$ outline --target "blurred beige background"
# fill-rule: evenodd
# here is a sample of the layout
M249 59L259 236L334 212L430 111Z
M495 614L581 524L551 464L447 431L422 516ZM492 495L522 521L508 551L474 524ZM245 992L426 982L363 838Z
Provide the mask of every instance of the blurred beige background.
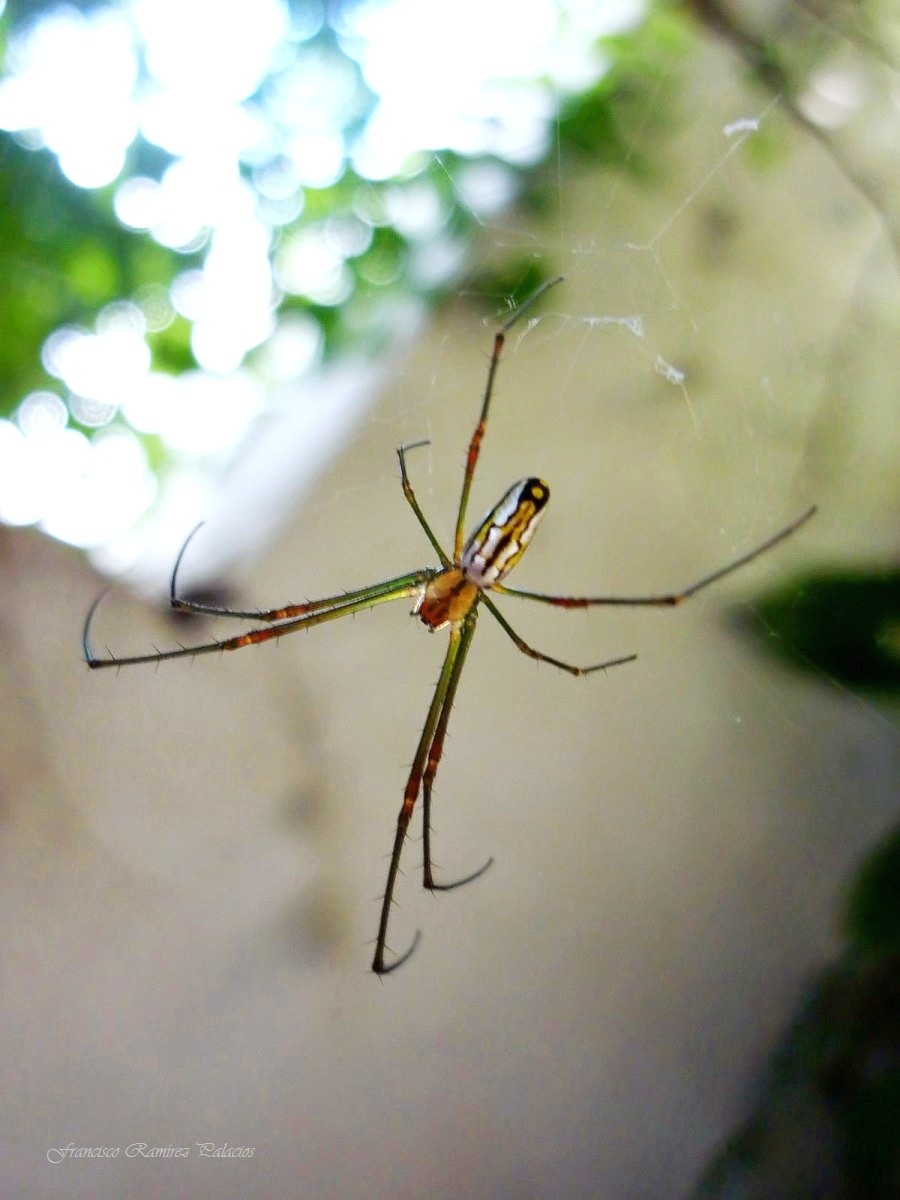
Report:
M484 614L463 679L435 797L436 855L448 878L497 859L483 880L437 898L419 888L419 825L407 845L391 941L401 950L417 927L423 942L405 969L381 983L367 971L400 795L446 642L408 619L404 603L228 658L90 675L78 656L82 617L102 584L77 555L28 531L0 531L2 618L0 774L4 800L4 1079L15 1109L6 1120L4 1195L100 1200L140 1197L637 1197L681 1195L746 1105L770 1049L812 974L833 951L839 889L895 811L900 755L894 718L825 679L793 674L737 635L729 617L769 583L811 564L876 563L896 554L899 273L876 219L819 147L787 131L788 154L767 174L752 170L722 132L727 122L759 114L766 102L737 91L734 61L711 49L692 121L664 150L664 177L646 191L605 174L560 180L559 207L547 225L485 230L486 256L529 247L566 275L533 328L511 338L472 502L473 519L523 474L549 480L553 506L514 583L554 592L653 591L685 584L761 540L815 500L822 512L796 539L678 612L568 613L506 599L502 609L523 636L545 651L582 663L635 650L638 663L580 681L524 659ZM412 461L418 495L440 536L450 541L465 446L477 411L492 333L462 298L398 363L374 410L278 540L239 579L241 603L268 605L359 586L431 562L434 556L403 502L393 450L404 439L431 438ZM117 588L97 613L96 641L128 653L192 636ZM122 1147L117 1160L47 1163L46 1151L66 1144ZM186 1160L126 1159L134 1142L193 1147ZM196 1142L254 1147L250 1160L200 1159ZM640 315L645 337L606 319ZM686 373L683 387L665 378L662 361Z

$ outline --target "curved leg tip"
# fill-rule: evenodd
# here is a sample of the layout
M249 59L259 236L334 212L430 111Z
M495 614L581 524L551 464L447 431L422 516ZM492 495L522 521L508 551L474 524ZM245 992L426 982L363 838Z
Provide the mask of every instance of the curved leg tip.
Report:
M176 579L187 548L195 536L205 523L201 520L191 531L182 545L174 563L172 575L170 580L169 599L171 607L176 611L190 611L190 606L179 597L176 592Z
M385 948L383 944L378 944L372 965L372 970L376 975L383 976L394 972L410 958L416 949L421 938L421 931L417 930L412 943L406 952L389 964L385 964L384 957Z
M96 610L106 595L109 589L104 589L96 598L91 605L87 614L82 631L82 651L84 660L88 667L93 669L104 665L104 661L95 656L90 645L90 630Z
M424 882L424 886L431 891L451 891L457 888L474 881L483 875L492 865L495 860L491 856L480 868L464 877L449 883L435 883L431 877L429 871Z

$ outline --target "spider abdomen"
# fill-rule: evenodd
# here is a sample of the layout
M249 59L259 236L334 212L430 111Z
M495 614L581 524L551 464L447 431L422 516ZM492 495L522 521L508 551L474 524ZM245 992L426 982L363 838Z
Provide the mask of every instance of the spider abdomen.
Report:
M540 478L528 478L515 483L486 516L464 547L460 560L460 566L467 580L481 589L486 589L501 581L518 562L532 538L549 499L549 486Z

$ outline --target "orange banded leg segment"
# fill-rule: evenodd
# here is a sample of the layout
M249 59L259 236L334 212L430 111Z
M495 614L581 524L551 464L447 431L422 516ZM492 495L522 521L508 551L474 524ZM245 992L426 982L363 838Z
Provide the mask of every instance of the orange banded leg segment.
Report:
M239 610L208 604L177 596L177 576L187 548L203 523L196 526L188 536L181 548L175 562L170 582L169 600L173 610L195 614L271 623L303 616L342 606L346 603L361 600L367 595L379 596L385 591L408 580L409 576L404 576L350 592L267 610Z
M818 507L813 505L793 521L753 549L679 591L649 596L622 596L578 597L551 595L513 588L497 582L492 589L503 594L541 602L564 608L583 608L595 606L613 606L636 607L640 606L669 607L677 605L750 563L790 536L814 516Z
M463 549L465 524L469 495L489 415L495 379L504 346L507 333L532 307L547 291L562 281L562 276L556 276L537 288L531 296L507 318L495 335L480 415L468 447L454 541L454 563L459 563Z
M433 891L449 891L477 879L492 865L493 858L489 858L479 869L462 878L450 883L436 883L433 877L431 849L431 800L433 783L442 757L447 727L464 663L475 629L477 610L473 609L463 625L459 649L428 753L422 784L423 798L423 847L424 853L423 886Z
M387 930L393 899L393 894L402 851L418 792L419 781L411 775L406 787L402 806L399 814L383 900L372 970L379 975L389 974L404 964L414 952L421 937L421 931L417 930L409 948L388 966L384 959L386 948Z
M463 640L470 641L474 626L474 619L460 624L451 624L448 648L410 771L398 820L383 899L372 969L376 974L383 975L393 972L408 959L416 948L420 935L418 931L411 946L388 966L385 962L388 926L401 855L411 817L422 783L430 748L454 677ZM466 639L465 630L470 630Z
M327 610L344 608L348 603L359 603L363 608L367 598L372 598L374 604L386 591L406 582L411 578L407 574L372 586L311 601L307 601L267 610L239 610L223 608L179 598L171 602L174 610L218 617L224 617L272 623L310 616ZM423 584L433 575L438 573L436 569L426 569L415 574L420 577Z
M177 649L132 656L99 658L93 653L89 638L92 619L102 597L98 597L90 609L84 626L82 643L85 660L92 669L107 668L237 650L249 645L254 645L370 608L378 604L416 595L433 575L433 571L418 572L389 581L375 587L348 594L337 599L332 607L319 611L310 612L282 623L269 625L238 636L192 646L181 646Z

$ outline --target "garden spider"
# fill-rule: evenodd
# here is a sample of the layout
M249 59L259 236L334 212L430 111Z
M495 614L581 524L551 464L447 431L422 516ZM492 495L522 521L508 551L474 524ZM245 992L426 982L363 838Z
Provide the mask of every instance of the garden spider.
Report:
M569 609L597 606L674 606L744 566L790 536L816 512L814 506L754 549L677 592L652 596L578 597L552 595L510 588L502 582L524 553L550 499L548 485L536 477L515 482L464 543L464 527L470 491L489 415L496 374L507 333L561 277L556 277L538 288L499 328L495 335L480 414L469 444L456 522L452 558L442 548L421 510L407 473L407 452L427 442L406 443L397 450L404 495L437 556L441 566L425 568L351 592L266 611L238 611L178 597L176 579L191 534L176 559L170 584L170 603L174 610L264 622L263 626L224 640L123 658L96 658L90 647L89 630L99 597L88 613L83 634L83 654L90 668L116 667L239 649L405 597L416 597L413 612L433 631L449 627L449 644L408 777L397 825L382 903L372 970L380 976L394 971L410 957L420 940L420 931L403 954L386 963L388 924L402 850L415 803L421 791L423 814L424 887L433 891L448 891L481 877L493 860L463 878L447 883L434 882L431 851L431 793L443 750L449 716L475 629L479 605L483 605L521 652L578 677L635 660L634 654L582 667L569 664L534 649L519 636L498 609L488 592L519 597Z

